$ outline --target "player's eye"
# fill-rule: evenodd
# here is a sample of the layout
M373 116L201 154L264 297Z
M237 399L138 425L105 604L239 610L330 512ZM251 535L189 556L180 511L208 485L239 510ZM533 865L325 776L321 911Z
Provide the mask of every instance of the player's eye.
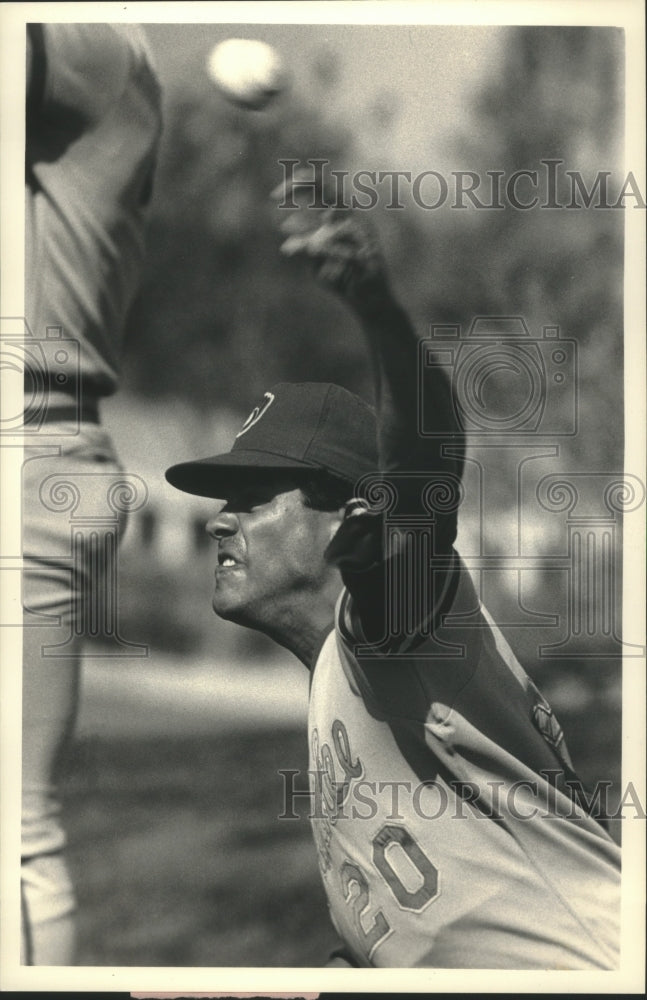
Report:
M224 509L233 512L248 511L271 502L277 495L295 488L296 484L290 477L278 476L270 481L261 484L245 485L230 494Z
M223 510L233 512L242 512L249 511L267 502L271 498L259 491L250 489L250 490L241 491L231 496L225 504Z

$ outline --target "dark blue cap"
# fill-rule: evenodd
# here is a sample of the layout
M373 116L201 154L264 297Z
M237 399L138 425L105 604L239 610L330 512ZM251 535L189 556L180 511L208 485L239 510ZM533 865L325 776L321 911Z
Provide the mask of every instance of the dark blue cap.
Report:
M253 409L236 437L229 453L177 464L167 470L166 477L169 483L182 491L202 496L226 499L229 491L244 479L258 479L264 472L273 473L305 470L325 472L348 482L350 487L364 475L377 470L377 428L374 410L356 395L337 385L329 383L279 383L265 393L262 402Z

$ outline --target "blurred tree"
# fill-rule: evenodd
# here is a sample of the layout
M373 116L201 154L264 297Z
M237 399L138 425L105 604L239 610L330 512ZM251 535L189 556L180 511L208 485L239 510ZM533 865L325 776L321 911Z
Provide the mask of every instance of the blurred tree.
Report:
M583 432L563 444L562 457L567 462L585 463L586 468L617 468L622 465L623 317L623 212L591 208L514 210L503 195L504 210L451 209L438 213L425 258L432 278L423 293L423 314L437 322L469 322L474 315L523 315L533 335L541 336L542 325L558 324L562 337L576 339L579 349L579 421ZM536 193L539 205L548 202L548 170L541 161L558 159L555 201L564 207L572 202L571 182L565 171L578 171L590 192L601 169L613 172L610 184L618 195L623 176L619 153L622 136L623 36L619 28L531 27L510 30L504 62L476 98L473 127L456 138L456 158L483 180L476 196L486 205L492 201L487 170L503 171L503 183L518 170L537 171L537 189L519 182L519 198L529 201Z

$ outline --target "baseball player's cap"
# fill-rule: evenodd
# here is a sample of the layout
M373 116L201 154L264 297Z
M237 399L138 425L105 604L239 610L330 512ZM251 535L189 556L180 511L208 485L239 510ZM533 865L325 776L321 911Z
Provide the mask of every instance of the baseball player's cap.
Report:
M279 383L265 393L262 402L252 410L236 437L231 452L175 465L166 471L166 479L173 486L185 492L202 496L226 499L230 490L264 472L275 473L325 472L352 485L363 475L377 470L377 429L375 411L356 395L337 385L329 383Z

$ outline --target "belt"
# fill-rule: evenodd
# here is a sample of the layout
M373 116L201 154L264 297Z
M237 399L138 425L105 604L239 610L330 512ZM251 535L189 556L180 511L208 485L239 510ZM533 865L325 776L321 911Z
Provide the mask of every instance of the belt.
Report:
M97 399L91 399L68 404L55 404L43 407L27 407L24 412L24 424L27 425L33 422L39 426L45 423L72 421L100 423Z

